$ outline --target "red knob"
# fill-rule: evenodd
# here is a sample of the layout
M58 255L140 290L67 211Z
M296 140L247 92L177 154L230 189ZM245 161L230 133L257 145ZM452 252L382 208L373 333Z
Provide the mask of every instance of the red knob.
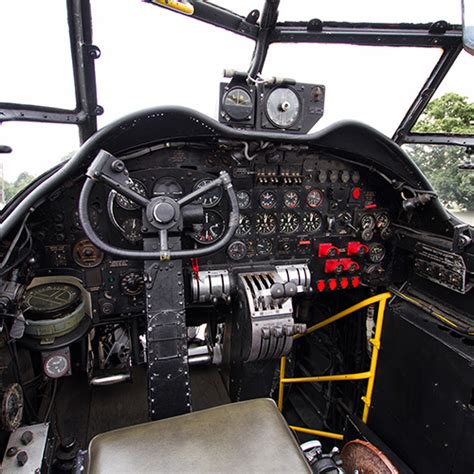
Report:
M351 281L353 287L356 288L359 286L360 282L360 281L359 277L353 277Z
M327 282L329 283L329 289L332 291L336 289L337 287L337 281L335 279L331 279Z
M344 289L348 288L349 284L349 282L347 278L342 278L340 282L340 286L343 290Z
M317 289L319 292L323 292L325 288L326 284L325 286L325 281L323 280L318 280L317 285Z

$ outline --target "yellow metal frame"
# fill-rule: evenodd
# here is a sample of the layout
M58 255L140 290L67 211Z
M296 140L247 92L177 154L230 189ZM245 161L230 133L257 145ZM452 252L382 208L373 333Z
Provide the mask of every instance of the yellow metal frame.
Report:
M393 296L388 292L386 292L366 299L307 329L305 334L294 336L294 340L316 331L357 311L373 304L378 303L377 319L376 323L374 336L370 341L373 347L369 371L360 373L323 376L317 376L294 378L285 378L286 362L286 357L281 357L278 405L279 410L282 411L283 407L284 384L298 383L340 381L368 380L366 394L362 398L364 405L362 420L365 424L368 418L374 386L384 318L385 309L387 300ZM289 427L295 431L341 440L344 438L342 434L334 433L294 426Z

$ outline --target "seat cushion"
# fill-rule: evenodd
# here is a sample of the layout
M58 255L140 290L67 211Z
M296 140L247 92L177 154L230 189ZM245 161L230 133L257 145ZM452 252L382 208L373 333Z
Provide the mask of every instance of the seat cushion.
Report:
M269 399L257 399L217 407L171 418L129 427L97 435L90 441L88 469L89 474L124 473L154 473L158 472L175 473L181 472L206 473L218 472L229 473L257 473L272 472L311 473L310 468L294 437L273 401Z

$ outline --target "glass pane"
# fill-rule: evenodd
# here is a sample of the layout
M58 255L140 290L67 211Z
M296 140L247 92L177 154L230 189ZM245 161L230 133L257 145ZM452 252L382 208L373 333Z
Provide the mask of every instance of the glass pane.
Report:
M474 135L474 58L463 50L441 84L422 115L420 117L412 130L413 132L443 134L465 134Z
M445 145L424 145L420 144L412 145L404 144L403 148L417 164L428 179L437 193L440 200L447 209L462 220L474 226L474 171L466 169L460 169L460 165L470 162L470 158L466 155L464 147Z
M343 119L351 119L360 121L370 125L389 136L393 134L441 54L439 49L427 49L318 44L274 44L270 46L263 73L263 77L289 77L301 82L322 84L326 86L325 111L323 118L316 124L316 130Z
M7 102L51 106L72 109L76 107L66 8L66 1L53 1L41 2L37 0L0 0L0 11L2 42L0 53L1 72L0 77L0 102Z
M335 0L322 2L313 0L282 0L279 7L279 21L307 21L313 18L317 18L323 21L381 22L396 22L427 23L439 20L445 20L451 23L461 24L461 0L444 1L422 0L399 0L391 2L376 0Z
M125 114L138 109L160 105L178 105L190 107L213 117L217 117L218 107L219 83L223 78L223 68L246 70L250 63L254 46L253 41L227 31L150 4L109 0L94 0L92 4L94 20L95 40L103 52L96 64L98 91L98 103L104 107L106 113L98 119L101 126ZM114 13L111 21L110 11Z
M0 154L0 208L26 186L34 178L45 172L65 159L69 158L74 150L78 148L79 142L77 126L71 125L46 124L27 122L5 122L0 127L0 145L7 145L14 150L9 154Z

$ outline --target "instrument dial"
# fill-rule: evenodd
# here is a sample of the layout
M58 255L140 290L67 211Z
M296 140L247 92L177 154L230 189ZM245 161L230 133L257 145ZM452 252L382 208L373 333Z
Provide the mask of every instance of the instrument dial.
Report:
M374 243L369 245L368 254L368 256L369 260L373 263L380 263L384 258L386 253L385 248L382 244L378 243Z
M367 241L369 241L373 239L374 233L372 229L364 229L361 234L361 236L362 240Z
M276 229L277 225L277 220L274 214L264 213L262 214L257 214L255 225L256 231L260 234L266 235L274 233Z
M240 120L249 119L252 117L253 109L253 101L248 91L240 87L235 87L230 90L224 95L222 107L223 111L231 118L235 120Z
M75 244L72 252L74 261L80 266L84 268L92 268L98 266L102 262L104 257L104 253L99 249L92 244L89 240L85 239L80 241Z
M376 227L379 229L384 229L388 227L390 223L390 219L387 213L381 213L377 215L375 219L376 223Z
M268 96L266 103L266 109L267 117L274 126L281 128L290 128L295 124L299 116L301 107L299 98L294 91L286 87L282 87L273 90Z
M245 235L249 233L251 229L251 221L249 216L244 214L240 214L239 222L239 226L236 231L236 234L240 236Z
M172 177L164 177L157 180L153 188L153 196L168 196L175 199L179 199L183 194L183 190L182 186L178 183L176 179Z
M361 226L363 230L370 230L374 229L375 225L375 220L373 216L371 215L365 214L361 219Z
M118 193L115 196L115 202L123 209L128 211L137 210L140 206L124 196ZM142 196L146 196L147 192L145 187L140 181L131 179L132 183L128 187Z
M281 215L280 220L280 229L282 233L290 234L294 233L298 230L300 223L300 219L298 215L292 212L286 212Z
M275 207L277 201L277 197L274 191L265 191L260 194L260 206L264 209L271 209Z
M77 306L81 300L81 292L79 288L73 285L66 283L47 283L30 288L25 293L23 305L22 304L24 313L47 314L52 315L66 312Z
M141 229L142 223L139 218L130 218L125 220L122 224L123 232L124 237L129 241L133 243L139 242L143 237Z
M273 247L272 241L268 239L261 239L256 241L256 252L257 256L267 256L271 254Z
M219 213L215 211L204 211L204 222L201 224L194 224L193 227L194 231L192 235L193 239L202 244L210 244L215 242L221 238L223 234L225 229L225 225L223 217Z
M350 180L351 176L349 171L347 170L343 170L341 174L341 181L345 184L347 184Z
M323 194L321 190L317 189L313 189L308 193L307 198L307 202L308 206L312 208L316 208L320 206L322 204L323 200Z
M239 209L244 210L242 209L247 209L250 205L251 201L251 197L249 192L244 190L241 190L236 193L236 195Z
M220 201L222 197L222 187L215 187L197 199L197 202L201 203L204 208L208 208L216 206ZM197 190L208 184L214 180L206 178L197 182L193 189Z
M228 250L227 248L227 253L230 258L235 261L239 261L243 259L247 256L247 247L244 242L240 241L235 241L229 245Z
M120 285L121 291L124 295L131 296L135 296L139 295L143 293L145 289L145 281L143 273L137 272L129 272L122 277L120 281Z
M284 198L283 198L285 206L291 209L294 209L298 207L300 201L299 194L295 191L293 191L289 190L291 191L286 191L284 194Z
M321 217L319 213L314 211L309 211L311 212L306 212L303 217L303 230L306 232L314 232L320 229L322 222L322 221Z
M70 372L70 364L69 360L65 354L60 354L56 353L48 356L44 359L43 364L43 368L46 375L50 378L55 379L60 378L66 375Z

